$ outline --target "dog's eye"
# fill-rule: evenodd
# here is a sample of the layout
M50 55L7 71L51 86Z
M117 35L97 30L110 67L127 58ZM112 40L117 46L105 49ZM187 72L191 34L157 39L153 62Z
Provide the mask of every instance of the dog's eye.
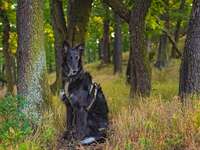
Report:
M78 56L76 56L75 59L78 60Z
M73 58L71 55L70 57L71 61Z

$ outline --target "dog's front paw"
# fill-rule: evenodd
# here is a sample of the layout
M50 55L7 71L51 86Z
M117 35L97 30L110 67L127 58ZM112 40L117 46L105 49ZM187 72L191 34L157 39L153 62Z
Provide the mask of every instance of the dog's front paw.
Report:
M64 90L60 90L59 97L60 95L60 99L62 99L63 95L65 94Z
M96 142L96 141L95 137L87 137L82 140L80 142L81 145L89 145L95 142Z

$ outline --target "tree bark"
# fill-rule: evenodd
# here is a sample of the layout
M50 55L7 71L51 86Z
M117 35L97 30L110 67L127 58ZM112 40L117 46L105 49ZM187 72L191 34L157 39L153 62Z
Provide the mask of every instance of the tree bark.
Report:
M43 1L39 0L17 0L17 23L18 45L17 51L18 71L18 82L17 86L18 94L25 98L28 103L27 107L23 110L28 117L36 124L40 122L42 117L42 104L48 100L50 93L47 78L46 61L46 57L44 45L43 12Z
M88 23L91 10L92 4L92 0L68 0L68 24L67 39L70 45L72 46L76 46L76 45L81 43L84 44L85 42L85 38L87 25Z
M174 39L176 44L178 44L179 40L179 38L181 26L182 19L178 19L177 24L176 22L176 27L174 33ZM180 55L177 53L176 48L173 44L172 46L171 54L171 58L180 58ZM185 6L185 0L181 0L181 2L179 10L180 14L182 12Z
M199 33L200 35L200 0L193 0L193 6L188 28L186 40L183 54L180 72L179 92L179 95L184 99L186 96L194 94L199 94L200 92L200 41Z
M130 33L131 49L132 47L130 54L130 77L131 85L130 96L133 97L137 95L142 96L148 96L150 95L151 87L151 70L150 68L148 56L146 51L145 50L144 32L145 24L145 18L147 14L149 8L151 4L151 0L135 0L135 5L132 10L131 15L129 26Z
M114 45L113 59L114 67L114 74L119 73L123 72L122 71L122 51L121 53L122 45L122 41L121 26L121 20L120 15L119 17L116 13L115 15L115 27L114 31L115 29Z
M50 6L51 10L51 19L54 35L54 39L55 39L54 43L55 51L56 69L56 80L54 84L53 84L51 88L53 93L56 94L61 87L62 85L62 74L61 76L62 68L61 66L62 62L62 55L63 43L65 39L66 41L67 30L66 23L63 10L63 5L61 0L51 0Z
M13 94L15 93L14 89L15 81L15 68L14 55L13 57L9 48L10 29L10 25L8 17L5 10L2 10L0 7L0 19L2 20L3 30L2 41L3 49L3 53L5 60L5 72L6 70L5 78L7 82L8 92L11 92L9 93Z
M103 25L103 31L102 46L102 57L101 55L102 59L102 63L104 64L106 64L110 63L110 43L109 32L110 20L108 16L109 15L108 8L109 7L105 7L106 15L104 18Z
M128 84L131 84L131 57L130 57L132 55L131 53L132 53L132 48L130 47L129 59L128 60L127 68L126 68L126 81ZM131 46L131 45L130 45Z

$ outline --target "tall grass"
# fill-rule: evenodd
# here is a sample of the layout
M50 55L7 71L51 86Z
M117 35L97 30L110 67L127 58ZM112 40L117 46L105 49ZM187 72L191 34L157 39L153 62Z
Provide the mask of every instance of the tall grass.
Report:
M95 81L101 84L102 87L107 99L110 111L109 115L110 121L110 128L108 140L105 144L101 145L102 149L111 150L133 150L131 149L140 150L165 150L200 149L200 104L198 100L193 100L193 105L186 107L183 106L177 96L178 90L178 80L179 62L173 62L173 64L169 65L166 69L161 71L154 69L152 75L152 93L150 97L144 99L140 98L134 99L129 99L129 91L130 87L126 84L124 75L113 75L113 70L111 65L99 68L98 63L86 65L86 69L91 73ZM64 129L63 122L64 114L65 116L63 105L57 102L55 111L57 115L57 125L56 130L63 131L59 129Z
M119 150L123 149L130 150L134 149L139 150L157 150L200 149L200 103L198 100L194 100L192 105L184 107L177 96L178 90L178 82L179 62L173 62L173 64L169 65L166 69L161 71L154 69L152 74L152 94L150 98L141 99L143 98L131 99L129 97L129 86L125 84L125 76L113 76L111 66L107 68L102 68L101 71L95 69L93 65L88 66L88 70L92 73L97 81L100 82L107 97L110 109L110 135L108 140L103 149L115 150L113 149Z
M179 62L174 62L165 69L161 71L153 69L152 78L152 95L148 98L140 98L130 99L129 92L130 87L126 84L124 75L113 75L113 69L111 65L105 66L100 68L98 64L99 63L86 65L85 69L91 73L96 82L100 83L108 101L109 109L110 127L108 139L103 145L100 145L102 150L173 150L196 150L200 149L200 103L197 99L191 100L193 104L186 107L183 106L177 96L178 90L178 82ZM23 149L26 149L44 149L57 149L57 140L61 133L62 134L65 129L66 112L64 104L59 100L58 96L54 96L51 101L52 105L52 109L46 112L43 124L37 133L27 138L24 145L29 145ZM87 147L82 147L82 149L90 149ZM52 74L50 78L55 78Z

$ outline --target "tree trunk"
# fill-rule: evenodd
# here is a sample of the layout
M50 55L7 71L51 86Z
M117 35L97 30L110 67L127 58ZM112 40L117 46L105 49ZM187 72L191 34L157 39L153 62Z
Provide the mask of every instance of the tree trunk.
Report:
M129 56L128 62L126 70L126 82L129 84L132 82L130 81L131 79L131 63L130 65L131 61L131 57ZM131 49L130 47L130 51L129 55L131 55Z
M40 122L42 117L41 112L42 114L42 106L43 102L47 102L50 93L48 84L47 79L46 61L46 57L44 45L43 12L43 1L39 0L21 0L17 2L17 25L18 43L17 54L18 60L17 58L18 64L18 82L17 86L18 94L24 97L28 102L27 107L23 110L28 117L36 124Z
M159 69L161 69L165 67L166 67L167 63L167 53L168 37L167 35L164 31L160 37L160 39L158 51L158 55L157 60L155 66L156 67ZM161 16L165 22L165 26L164 24L166 30L169 31L169 2L168 0L164 0L165 8L165 14L164 12L163 16Z
M6 70L5 78L7 82L8 92L10 92L12 94L16 93L14 92L15 78L15 73L14 75L15 71L14 56L13 57L9 48L9 44L10 30L10 25L7 14L6 14L5 10L1 10L1 7L0 9L0 19L2 20L3 30L2 42L3 48L3 53L5 60L5 72Z
M121 19L116 13L115 15L115 27L114 31L115 29L114 45L113 59L114 65L114 74L119 73L123 72L122 71L122 54L121 50L122 46L122 41L121 26Z
M178 21L177 21L175 30L174 35L174 39L176 44L178 44L179 40L180 31L182 19L178 19ZM179 58L180 57L178 53L177 55L176 49L173 44L171 52L171 58ZM179 10L180 14L182 12L185 6L185 0L181 0L181 2Z
M126 74L127 74L127 81L131 83L131 85L130 96L133 97L137 95L144 96L148 96L150 95L151 87L151 71L148 56L146 51L145 50L144 34L145 20L146 15L151 4L151 0L136 0L134 1L134 5L132 9L132 11L129 11L123 4L120 0L103 0L103 2L110 6L114 11L116 13L120 16L129 24L130 38L130 46L131 48L129 56L129 61Z
M193 6L191 16L189 23L185 45L183 54L180 72L179 92L179 95L183 98L191 94L199 94L200 92L200 43L200 39L199 35L200 31L200 0L193 0Z
M158 49L158 53L157 60L155 64L155 67L161 70L162 68L166 67L167 61L167 43L168 39L166 35L167 34L162 34L160 37L159 47Z
M58 0L51 0L50 6L51 10L51 18L54 35L54 39L55 39L54 43L55 51L56 69L56 81L52 86L51 88L53 93L56 94L61 87L62 85L62 78L61 74L62 70L61 63L62 65L62 55L63 43L66 38L67 33L67 29L64 15L62 1Z
M110 63L110 46L109 31L109 27L110 21L108 16L109 14L108 15L109 11L108 13L108 7L105 6L106 16L104 17L103 26L103 34L102 49L102 62L103 64L107 64Z
M151 0L135 0L135 5L132 10L131 15L129 26L130 33L131 49L132 47L130 54L131 59L130 60L130 77L131 85L130 96L133 97L137 95L144 96L148 96L150 95L151 85L151 71L148 58L147 53L145 49L144 34L145 21L145 17L147 13L151 3Z
M68 41L71 46L75 46L78 44L83 43L84 45L85 41L85 38L87 25L88 23L91 10L92 4L92 0L68 0L68 24L67 39Z

